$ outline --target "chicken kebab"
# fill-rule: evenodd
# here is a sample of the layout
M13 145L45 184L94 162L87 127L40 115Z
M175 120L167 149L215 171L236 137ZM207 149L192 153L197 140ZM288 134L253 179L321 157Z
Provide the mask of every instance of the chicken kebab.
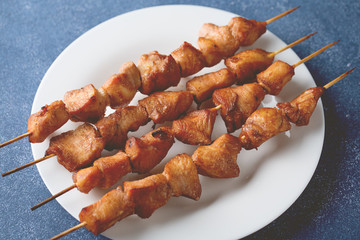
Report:
M301 126L307 125L319 99L325 90L348 75L353 69L351 69L323 87L310 88L288 103L278 103L276 108L261 108L254 112L248 119L242 128L242 132L238 138L227 133L222 135L210 145L198 147L192 156L185 154L180 154L171 159L165 166L162 173L152 175L143 179L134 181L126 181L120 186L104 195L100 200L82 209L79 215L80 224L52 238L57 239L83 226L96 235L111 227L117 222L133 214L137 215L141 218L149 218L155 210L166 204L171 196L184 196L196 200L200 200L201 190L200 180L198 174L215 178L231 178L239 176L239 168L237 164L237 157L242 147L249 149L258 147L264 142L282 132L289 130L292 123Z
M45 157L32 162L3 174L3 177L7 175L56 155L58 156L58 161L70 171L80 168L89 164L100 155L103 148L110 150L123 148L126 140L128 131L136 131L140 126L145 125L150 118L155 123L162 123L166 121L171 121L177 118L180 114L188 109L192 103L192 99L191 95L196 96L196 92L182 91L180 92L157 92L142 100L140 100L138 106L119 107L115 112L95 123L95 130L92 125L88 123L83 124L75 130L67 132L55 137L50 140L50 146ZM253 75L260 67L253 67L259 65L264 66L263 62L268 62L268 60L259 61L256 55L248 54L242 57L242 61L236 65L239 68L246 69ZM314 33L301 38L294 42L278 50L267 55L272 55L271 60L274 55L283 51L304 41L314 35ZM68 163L63 163L63 158L67 159ZM80 159L76 159L81 151ZM206 81L201 84L207 86ZM216 86L219 88L224 84ZM258 48L253 51L257 52ZM70 160L75 158L76 160Z
M155 51L142 55L139 60L137 66L132 62L128 62L122 65L118 73L111 76L100 89L96 89L92 83L80 89L73 90L66 93L63 100L59 100L55 101L49 105L45 105L40 111L31 115L28 120L28 132L0 145L2 147L28 136L30 142L35 143L43 142L49 135L61 127L70 119L74 121L92 122L96 122L104 116L107 106L115 108L129 104L138 90L142 93L148 95L154 92L164 90L179 83L181 77L186 77L196 73L205 67L210 67L215 65L223 59L231 56L238 50L240 46L247 46L253 44L261 35L265 33L267 24L272 22L296 10L298 6L264 22L260 22L239 17L232 18L228 24L224 26L219 26L209 23L204 25L201 29L199 34L198 49L186 41L177 49L169 55L164 55Z
M246 84L235 88L241 90L236 92L239 99L234 98L238 103L233 104L237 109L236 114L241 114L240 128L245 121L259 106L267 91L277 95L287 82L291 79L294 74L294 67L308 60L324 51L334 45L336 41L324 47L300 61L292 66L280 61L275 62L267 69L258 75L262 76L260 83L256 83ZM211 143L211 137L218 109L229 108L229 96L228 92L232 93L232 89L225 88L215 91L214 96L220 91L224 90L226 96L221 96L221 104L219 104L218 98L214 98L214 103L218 106L211 109L205 109L189 112L184 116L177 120L173 121L171 132L177 139L186 144L197 145L207 145ZM103 171L98 171L99 167L93 166L79 171L74 176L74 184L68 188L36 205L31 209L35 209L76 187L82 192L87 193L96 186L99 186L100 179L107 179ZM130 144L126 143L125 153L127 153L130 159L123 160L123 152L119 155L115 155L114 158L101 158L95 162L99 161L104 165L108 160L110 168L117 168L112 166L116 160L121 164L117 166L121 168L123 161L130 162L134 168L133 172L145 173L149 171L160 162L172 145L165 145L164 154L154 156L153 160L146 158L152 154L146 152L153 147L157 150L158 146L153 146L151 140L142 145L145 148L144 155L137 153L142 151L138 148L135 155L140 156L137 160L137 165L141 164L148 166L144 172L139 172L132 162L132 153L128 154ZM110 174L108 177L112 178L113 184L120 180L125 174L132 172L131 168L127 168L127 172L120 169L112 171L119 174ZM270 90L266 91L266 86L271 86ZM278 67L278 63L286 68ZM157 122L155 118L154 122Z

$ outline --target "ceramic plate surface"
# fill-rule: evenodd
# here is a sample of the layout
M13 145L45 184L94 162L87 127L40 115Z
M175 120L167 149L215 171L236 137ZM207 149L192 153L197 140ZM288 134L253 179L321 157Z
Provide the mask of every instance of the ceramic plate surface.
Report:
M108 238L117 239L237 239L248 235L264 227L279 216L290 207L303 191L310 180L318 163L322 148L324 136L324 119L322 105L320 101L312 117L309 125L304 127L294 127L288 132L277 136L265 143L257 150L242 150L238 156L238 163L241 170L239 178L229 179L213 179L201 176L202 196L198 202L183 197L171 198L165 206L159 209L148 219L141 219L135 215L128 217L103 233ZM189 42L196 46L199 28L205 23L212 23L225 26L235 14L211 8L183 5L174 5L148 8L127 13L111 19L95 27L84 34L67 47L54 62L45 75L37 91L32 110L36 112L44 105L58 99L62 99L66 91L79 88L91 83L98 88L127 61L137 62L142 54L155 50L163 54L169 54L185 41ZM275 107L276 103L290 100L308 88L315 86L314 80L304 64L295 69L295 75L291 82L287 84L278 97L266 96L261 107ZM41 176L52 195L73 184L72 175L52 158L37 165ZM103 196L105 190L95 189L88 194L83 194L75 189L57 199L64 209L77 219L82 208L95 202ZM268 51L274 51L287 45L268 30L251 48L262 48ZM177 154L184 153L192 154L196 147L176 142L164 160L151 173L161 172L165 163ZM32 150L35 159L42 157L49 144L49 138L41 144L32 144ZM291 49L275 57L293 65L300 59ZM227 131L222 120L218 115L212 136L213 140ZM141 136L151 130L152 122L135 132L130 132L129 136ZM51 136L75 128L78 124L69 122ZM203 69L198 75L220 69L225 66L221 63L215 67ZM168 90L185 90L185 83L190 77L182 80L178 86ZM136 174L130 174L122 180L132 180L144 177ZM137 94L130 105L136 105L143 95ZM233 133L237 137L240 131ZM245 16L255 18L260 16Z

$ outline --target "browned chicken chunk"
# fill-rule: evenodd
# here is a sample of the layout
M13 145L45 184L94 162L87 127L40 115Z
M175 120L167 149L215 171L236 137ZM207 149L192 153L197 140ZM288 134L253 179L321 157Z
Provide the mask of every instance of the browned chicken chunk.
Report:
M288 130L290 130L291 126L287 118L283 115L281 111L275 108L262 108L255 111L247 120L243 126L241 133L239 137L242 147L248 150L259 147L263 143L270 138Z
M228 133L233 132L241 127L249 116L258 108L265 95L265 92L261 86L257 83L251 83L240 86L221 89L216 90L213 95L213 100L214 104L218 106L221 105L221 116L225 123Z
M205 23L201 28L199 32L199 37L212 40L213 42L216 46L223 58L229 57L231 56L236 52L240 45L240 43L235 37L232 33L232 29L228 26L227 25L223 26L218 26L214 24L210 23Z
M234 84L236 80L234 75L231 71L225 68L218 71L209 73L199 76L193 78L186 83L186 89L193 94L194 98L197 103L200 103L210 98L215 90L218 89L228 87Z
M171 196L171 189L169 185L165 176L161 174L156 174L137 181L128 182L124 182L124 190L128 195L135 203L135 212L139 217L144 218L149 218L155 210L166 204Z
M111 76L105 83L102 87L105 91L109 97L110 107L115 108L129 104L135 95L138 89L141 85L140 73L138 69L133 62L127 62L121 66L118 73Z
M166 155L174 142L174 137L172 131L170 127L161 127L146 134L140 138L132 137L126 142L125 151L130 158L132 169L133 172L142 173L148 172L156 166Z
M207 67L211 67L219 63L223 58L223 56L219 47L220 46L217 46L213 40L202 37L199 37L197 43L201 52L204 57L205 63Z
M163 123L166 121L171 121L176 119L190 107L193 101L193 97L191 93L187 91L179 91L175 92L158 92L154 93L147 97L139 101L139 105L145 108L148 114L149 118L151 118L154 123Z
M225 64L229 69L230 71L234 73L238 84L241 84L251 80L255 79L257 73L261 72L267 68L272 64L274 57L267 52L261 49L253 49L251 50L247 50L240 52L232 57L230 57L225 60Z
M228 24L229 28L230 28L233 35L238 41L241 47L242 46L248 46L253 44L260 36L266 32L266 22L259 22L255 20L250 20L240 17L233 17Z
M205 59L201 52L190 44L191 43L185 42L180 46L180 47L171 53L172 56L175 60L179 66L181 74L182 77L186 77L196 73L206 66Z
M43 106L40 111L33 114L29 117L28 122L28 127L27 131L31 133L29 136L29 141L33 143L38 143L43 141L52 133L58 129L66 123L69 119L69 115L66 109L64 102L60 101L55 101L49 105Z
M102 91L97 90L91 83L82 88L66 92L63 99L67 109L70 115L70 119L73 121L93 122L97 121L104 116L105 111L108 104L108 98L107 94Z
M257 75L257 81L265 90L268 94L274 95L278 95L282 89L291 79L294 74L294 68L290 65L282 61L278 60L272 64L265 70Z
M277 106L290 121L298 126L308 125L310 118L314 111L317 104L319 98L321 97L325 90L323 87L315 87L307 90L291 101L284 103L278 103Z
M211 145L205 146L199 146L192 156L193 161L197 167L199 174L215 178L231 178L239 176L240 170L237 163L237 156L241 149L241 145L239 139L229 134L224 134L216 139Z
M200 144L202 145L206 145L211 143L211 136L213 129L217 113L217 109L211 108L213 109L205 109L194 111L188 113L183 117L173 122L172 128L177 139L184 143L192 145L196 145Z
M101 180L102 174L100 170L96 167L93 166L78 170L77 172L74 172L72 178L73 178L73 182L77 184L76 185L77 189L81 192L86 193L90 192L93 188L99 185Z
M181 78L179 66L171 55L168 56L160 54L156 51L154 51L147 54L142 55L138 62L138 65L137 65L141 75L141 80L142 84L140 90L141 93L148 95L151 93L158 91L162 91L172 86L176 86L179 82Z
M127 133L130 131L135 131L141 126L146 124L149 120L148 115L145 109L141 106L129 106L118 108L115 112L97 122L96 125L100 132L102 137L106 140L106 150L118 149L122 149L125 145L127 138Z
M134 204L133 200L129 197L127 193L123 191L120 186L115 189L109 192L105 195L97 202L82 209L79 215L80 222L86 222L86 228L94 234L97 235L102 232L114 225L118 221L134 213L135 204Z
M186 154L179 154L170 160L165 166L163 173L171 187L173 197L174 196L184 196L196 200L200 199L201 193L201 187L199 177L197 173L196 167L192 160L190 156Z
M64 166L67 170L71 172L90 165L95 159L99 158L103 149L104 149L105 141L100 135L99 132L90 124L86 123L81 125L74 130L66 132L54 137L50 141L50 145L46 152L46 155L52 154L56 155L59 163Z

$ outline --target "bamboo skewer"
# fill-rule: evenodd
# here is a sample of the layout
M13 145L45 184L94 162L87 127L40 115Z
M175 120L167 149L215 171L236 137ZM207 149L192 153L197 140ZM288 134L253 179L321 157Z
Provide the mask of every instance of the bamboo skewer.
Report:
M86 222L82 222L77 225L57 235L49 239L51 240L55 240L60 238L72 232L85 226L86 226L87 223Z
M346 72L330 82L324 86L322 87L326 89L327 89L334 85L334 84L338 82L344 78L348 75L354 70L357 68L355 67L350 70Z
M280 14L272 18L265 21L266 25L267 24L271 23L281 18L298 9L299 8L301 7L299 6L297 7L296 7Z
M19 167L9 171L2 174L2 177L4 177L18 171L28 167L34 165L47 159L52 157L56 156L55 154L51 154L49 155L48 155L33 161Z
M296 7L280 14L272 18L265 21L266 24L272 23L273 22L291 13L299 8L301 6L297 6L299 7ZM17 141L30 135L31 135L31 132L27 132L10 140L1 144L0 143L0 148L1 148L12 143Z
M67 192L75 188L76 188L76 184L74 184L69 187L63 190L49 198L43 201L32 207L31 208L32 211L51 201Z
M329 44L313 53L308 56L304 58L295 64L291 66L293 66L293 68L295 68L305 62L316 56L326 50L334 45L340 41L341 40L339 40L334 42L330 44Z

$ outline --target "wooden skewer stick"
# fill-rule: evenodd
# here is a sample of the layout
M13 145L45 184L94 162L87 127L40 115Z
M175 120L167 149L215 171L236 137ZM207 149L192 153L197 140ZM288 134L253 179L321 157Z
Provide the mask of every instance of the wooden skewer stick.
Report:
M72 232L85 226L86 226L87 223L86 222L82 222L77 225L57 235L49 239L51 240L55 240L60 238Z
M18 171L30 166L31 166L47 159L52 157L56 156L55 154L52 154L48 155L33 161L28 163L24 165L14 169L2 174L2 177L4 177Z
M0 148L1 148L10 144L17 141L30 135L31 133L32 132L29 132L25 133L10 140L1 144L0 143Z
M56 198L73 189L76 188L76 184L74 184L69 187L52 196L45 200L32 207L31 208L32 211L49 202Z
M299 6L297 7L296 7L280 14L270 19L269 19L266 21L264 22L267 24L271 23L279 19L279 18L283 18L281 17L285 16L299 8L301 7Z
M357 68L355 67L350 70L344 73L330 82L324 86L322 87L326 89L327 89L344 78L348 75L354 70Z
M308 39L312 36L316 34L318 32L315 32L299 39L288 45L276 51L272 52L268 54L268 57L272 57L292 47Z
M329 44L313 53L308 56L304 58L295 64L291 66L294 68L295 68L305 62L316 56L326 50L334 45L339 42L339 40L334 42L330 44Z

